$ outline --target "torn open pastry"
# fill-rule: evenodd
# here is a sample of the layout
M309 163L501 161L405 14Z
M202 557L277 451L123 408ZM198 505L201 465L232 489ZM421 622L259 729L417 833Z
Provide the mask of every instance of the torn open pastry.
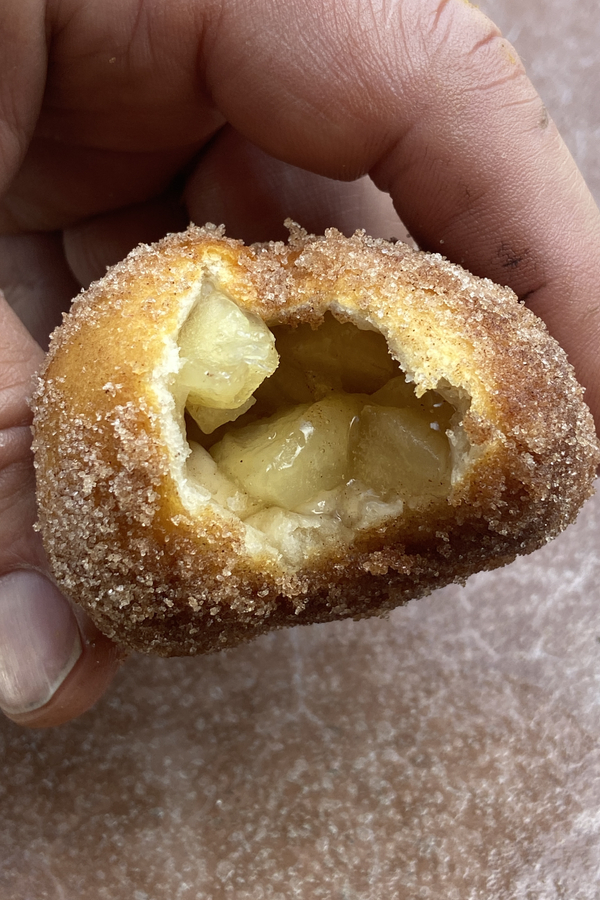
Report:
M41 530L54 575L63 591L86 609L103 632L125 647L164 655L191 654L232 646L277 626L379 614L479 570L497 567L544 544L570 523L589 494L600 457L592 419L564 354L539 320L506 289L471 275L440 257L358 234L348 239L333 229L317 238L292 225L290 242L247 247L208 225L136 250L79 297L55 336L34 399L34 442Z

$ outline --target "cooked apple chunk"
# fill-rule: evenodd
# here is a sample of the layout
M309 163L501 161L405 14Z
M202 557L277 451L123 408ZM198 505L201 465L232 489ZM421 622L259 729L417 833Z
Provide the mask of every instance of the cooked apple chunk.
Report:
M209 290L195 305L183 326L179 338L180 357L186 361L178 375L178 386L188 389L188 406L222 410L229 416L222 421L232 421L235 417L230 413L246 404L259 384L276 369L278 362L273 335L259 317L239 308L232 300L218 290Z
M249 496L245 491L231 481L217 465L208 452L200 445L190 440L190 447L191 451L187 466L188 475L197 482L210 491L215 501L226 510L234 513L242 519L259 510L263 505Z
M196 395L189 394L185 406L186 410L199 427L204 434L211 434L218 428L226 423L235 421L252 407L256 401L254 397L250 397L242 404L234 408L212 408L196 401Z
M295 328L280 326L274 328L278 352L288 367L301 377L315 400L319 399L330 390L349 393L371 393L383 387L390 379L399 374L398 364L390 356L384 336L377 331L361 329L351 322L340 322L330 313L325 315L322 324L316 329L307 324L302 324Z
M288 411L228 433L211 449L211 455L224 473L247 492L267 505L279 506L291 510L323 491L330 490L344 483L349 476L348 463L350 427L360 408L360 401L353 395L335 394L311 405L295 407Z
M392 379L371 396L371 402L379 406L412 409L419 413L423 421L428 422L430 428L443 434L451 427L453 421L456 417L456 410L454 406L443 398L437 391L430 390L417 397L414 386L402 375Z
M261 509L275 507L292 512L314 502L314 508L325 510L330 518L348 520L348 485L352 485L353 507L361 490L372 501L375 495L385 504L444 496L449 490L451 465L448 432L457 410L432 389L419 396L390 354L383 334L338 320L328 312L319 327L276 325L271 332L264 323L242 311L222 293L215 290L194 307L180 334L180 355L186 360L179 377L179 391L189 389L186 410L200 428L203 447L195 445L188 467L189 476L202 482L217 502L243 519ZM361 516L354 513L351 518L360 526Z
M396 497L406 499L431 496L443 496L450 489L450 451L448 437L434 429L423 414L415 409L405 408L401 409L371 405L367 405L356 419L351 438L351 470L354 477L374 490L386 500Z
M340 322L330 313L326 313L320 326L316 329L307 323L297 326L275 325L272 329L280 359L278 369L259 386L255 396L266 415L287 406L318 401L331 392L370 393L381 388L401 372L398 363L390 356L385 339L382 334L371 329L362 329L350 322Z

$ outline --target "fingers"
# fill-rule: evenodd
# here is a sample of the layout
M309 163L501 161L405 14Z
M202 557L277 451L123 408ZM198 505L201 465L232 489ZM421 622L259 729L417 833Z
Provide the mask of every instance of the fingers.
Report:
M188 225L189 217L182 203L174 195L163 195L153 200L107 214L95 216L64 230L63 243L67 263L80 286L87 287L94 280L103 276L107 267L121 261L138 243L148 243L158 240L168 233L184 230Z
M20 3L3 3L1 11L2 29L0 35L0 195L4 192L17 170L26 152L38 118L46 77L46 29L44 0L20 0Z
M119 152L83 147L64 146L56 141L36 137L30 144L26 160L0 204L0 233L15 233L45 230L56 230L77 222L91 214L97 214L142 202L167 190L175 173L193 157L198 147L194 145L156 153Z
M188 182L184 195L192 221L199 223L209 221L225 224L228 233L247 242L287 239L288 234L282 222L288 217L300 222L309 232L320 233L332 225L348 235L361 227L375 237L406 239L406 231L393 208L390 197L377 189L368 177L349 183L336 181L290 165L266 154L230 127L224 127L201 156Z
M78 293L80 286L73 276L66 262L60 233L36 233L24 235L0 235L0 286L10 306L42 349L47 349L50 332L61 322L61 314L69 308L72 298Z
M370 179L364 178L349 184L329 179L289 165L267 155L230 128L224 128L199 158L188 181L184 194L186 208L169 195L112 213L95 216L64 231L63 240L68 265L80 284L87 287L92 280L104 275L106 267L120 260L139 243L157 240L168 232L185 229L189 221L224 223L229 234L249 242L288 238L284 220L289 217L302 223L308 230L318 233L333 225L348 235L362 227L370 234L387 238L406 239L406 231L394 210L389 196L378 190ZM4 240L19 240L12 236Z
M144 191L162 190L180 154L201 146L225 121L269 155L324 176L349 180L370 172L380 188L390 192L402 220L423 247L439 250L476 272L511 286L541 315L567 351L588 391L588 399L600 420L599 365L594 349L600 337L600 308L596 300L600 278L600 220L592 199L512 48L485 16L464 0L400 0L366 5L360 0L292 0L288 3L184 0L140 5L132 0L86 5L66 0L49 5L49 23L55 34L47 93L36 137L56 145L56 154L32 154L21 170L18 194L7 195L4 212L23 224L44 198L56 160L106 154L106 168L98 164L100 190L89 189L90 168L66 165L48 211L55 226L62 213L65 220L106 210L112 160L118 162L110 208L142 199ZM140 153L157 164L150 172L140 165Z
M13 719L32 725L56 724L82 712L97 700L116 671L118 661L115 648L83 619L78 623L70 605L45 574L46 562L40 539L33 529L36 516L33 469L30 451L30 413L27 400L34 372L41 362L42 353L0 294L0 707Z
M7 131L14 149L4 164L0 154L0 193L10 184L0 202L0 233L62 228L90 216L139 203L166 190L175 174L223 124L223 116L204 94L199 70L200 47L210 20L210 3L185 0L142 4L135 0L83 3L79 0L27 0L31 18L15 16L14 41L20 53L20 67L5 67L5 92L0 91L0 125L3 115L9 120ZM29 112L16 122L8 115L13 106ZM42 35L36 46L26 39L31 32ZM21 160L25 147L29 150L17 173L16 161ZM42 90L45 100L39 109Z
M69 603L45 575L30 569L19 569L0 578L0 706L7 716L17 723L31 727L46 727L61 724L85 712L100 698L116 673L120 661L118 649L95 628L86 617L74 613Z
M405 0L392 5L369 6L369 17L359 2L307 4L273 8L270 3L269 31L254 4L251 11L226 5L207 70L212 96L231 124L269 153L322 174L348 179L369 170L379 187L391 193L402 220L423 247L440 251L476 272L513 287L545 321L568 354L588 392L587 398L600 424L600 365L596 348L600 340L600 218L589 192L514 52L490 21L463 0L442 3ZM242 49L249 43L254 49L249 57ZM272 40L278 32L285 40Z

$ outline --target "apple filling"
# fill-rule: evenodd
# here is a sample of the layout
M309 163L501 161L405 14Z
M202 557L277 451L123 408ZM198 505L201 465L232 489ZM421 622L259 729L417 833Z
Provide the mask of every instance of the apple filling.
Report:
M416 508L449 494L452 472L452 443L456 444L460 416L450 387L418 393L389 352L385 337L366 323L341 322L328 312L318 329L307 324L267 326L261 319L237 306L226 294L217 290L203 291L179 333L180 368L175 391L185 405L186 434L190 449L186 476L209 492L213 501L245 522L253 536L258 530L272 547L297 564L326 538L351 539L357 529L371 527L401 513L405 505Z

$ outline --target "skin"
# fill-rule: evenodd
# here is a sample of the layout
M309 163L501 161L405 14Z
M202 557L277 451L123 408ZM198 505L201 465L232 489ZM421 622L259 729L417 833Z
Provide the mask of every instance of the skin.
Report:
M43 550L35 531L34 481L29 448L29 412L26 399L49 332L75 293L141 240L152 240L193 220L225 222L229 234L249 241L285 237L282 221L289 214L317 233L333 223L347 232L367 221L400 231L381 198L364 175L390 196L403 222L422 248L438 251L475 272L512 287L544 321L569 354L598 425L600 421L600 375L597 348L600 337L600 216L578 171L515 52L486 17L464 0L325 0L288 2L229 0L0 0L0 281L10 302L0 302L0 576L18 569L46 570ZM45 706L11 718L31 726L55 725L78 715L99 699L118 667L119 653L79 616L84 653Z

